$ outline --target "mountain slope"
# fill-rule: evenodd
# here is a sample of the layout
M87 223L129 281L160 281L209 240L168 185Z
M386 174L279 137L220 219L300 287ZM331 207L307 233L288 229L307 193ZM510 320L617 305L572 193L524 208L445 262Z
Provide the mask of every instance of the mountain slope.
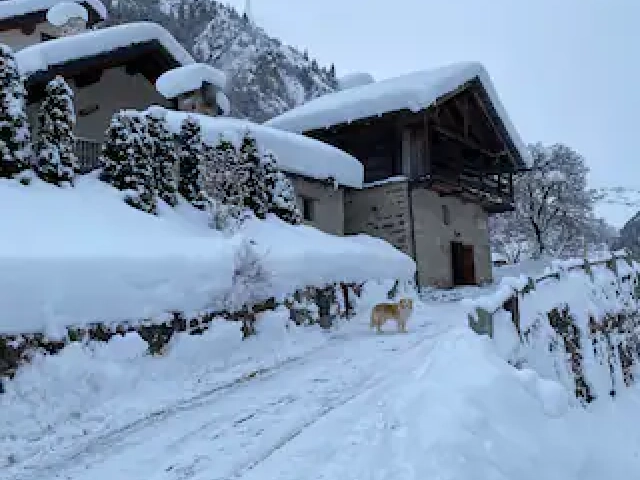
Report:
M338 86L334 67L321 67L306 54L272 37L233 8L211 0L173 0L162 3L158 0L119 0L110 6L110 25L140 20L154 21L164 26L199 60L210 64L227 72L229 79L227 89L232 105L231 115L260 122L279 114L311 98L336 90Z

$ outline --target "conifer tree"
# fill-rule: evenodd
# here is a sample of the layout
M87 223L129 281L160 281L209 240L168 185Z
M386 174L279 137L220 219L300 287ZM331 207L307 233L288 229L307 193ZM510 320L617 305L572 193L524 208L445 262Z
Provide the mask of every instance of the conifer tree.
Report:
M263 166L265 173L265 186L267 190L268 202L268 212L274 214L286 222L294 225L301 224L302 217L296 201L294 188L290 180L278 166L275 157L271 152L267 152L264 156L263 161Z
M152 145L152 152L151 157L154 174L155 186L158 197L171 206L177 206L177 195L178 187L177 183L178 157L174 135L169 130L166 119L166 112L159 109L153 109L147 113L146 117L148 128L149 137Z
M242 205L247 208L253 211L257 218L264 219L268 211L268 199L267 190L265 187L265 173L255 140L248 131L243 138L241 147L239 153L238 164L236 174L236 183L244 188L239 193L242 199Z
M114 115L106 134L106 139L102 149L101 162L103 168L101 176L102 180L125 192L125 199L126 203L138 209L148 213L156 213L156 196L155 183L151 161L152 145L148 133L148 129L144 117L137 113L123 111Z
M204 190L202 169L205 158L205 148L201 133L201 127L199 121L192 116L188 116L182 123L180 133L178 137L178 149L180 176L179 179L178 190L181 196L195 207L202 210L207 209L207 200Z
M67 184L73 184L75 174L78 170L77 160L74 149L75 145L74 129L76 120L75 111L73 103L73 91L62 77L58 76L47 84L45 91L45 98L40 107L38 115L38 136L36 144L36 172L40 178L49 183L60 186Z
M10 47L0 44L0 178L14 178L30 168L32 151L31 146L31 138L26 111L26 92L23 79L19 72L16 60Z

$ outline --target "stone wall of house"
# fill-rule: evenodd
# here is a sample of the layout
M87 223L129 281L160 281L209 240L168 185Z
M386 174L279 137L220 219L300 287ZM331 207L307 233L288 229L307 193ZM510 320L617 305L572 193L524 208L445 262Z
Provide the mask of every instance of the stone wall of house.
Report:
M451 287L453 283L453 275L451 251L451 242L457 241L474 247L475 276L478 283L491 281L492 275L487 213L478 205L464 202L454 197L441 197L435 192L422 188L414 188L411 193L417 268L421 286ZM446 223L445 215L449 218ZM446 215L445 207L448 211Z
M400 250L413 256L411 237L411 226L409 208L408 183L404 181L398 181L379 184L374 186L369 186L360 190L348 190L345 194L345 205L344 210L345 234L354 234L363 233L386 240Z
M297 176L290 176L292 182L296 193L296 197L301 213L304 209L304 202L311 206L310 218L305 219L305 223L315 227L324 232L336 235L343 235L345 232L344 227L345 223L344 208L344 187L336 188L331 184Z
M154 85L141 75L128 75L123 66L104 71L100 81L87 87L78 88L72 80L67 79L75 95L75 105L77 114L76 137L102 142L106 130L114 113L124 109L143 110L154 104L169 107L168 103L156 90ZM37 124L36 118L39 104L30 104L27 110L33 129Z

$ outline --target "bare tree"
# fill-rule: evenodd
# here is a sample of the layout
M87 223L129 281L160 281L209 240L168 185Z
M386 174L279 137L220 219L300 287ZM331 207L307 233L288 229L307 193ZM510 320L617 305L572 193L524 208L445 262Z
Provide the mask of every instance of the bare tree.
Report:
M514 180L515 211L491 219L492 245L495 250L508 256L515 261L526 249L534 257L549 255L563 256L581 254L586 246L607 243L611 238L611 231L603 220L596 218L593 211L594 204L597 199L596 191L587 187L587 175L589 170L582 156L567 146L558 143L549 147L537 143L529 147L533 161L531 170L520 175Z

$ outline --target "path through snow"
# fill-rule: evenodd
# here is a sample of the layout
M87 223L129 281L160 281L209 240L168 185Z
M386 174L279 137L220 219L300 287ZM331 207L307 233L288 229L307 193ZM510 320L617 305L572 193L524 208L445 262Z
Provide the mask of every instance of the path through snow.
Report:
M157 411L125 426L84 441L76 440L71 448L52 448L10 468L8 478L15 480L38 480L44 477L79 480L101 478L170 480L232 478L254 468L324 416L371 390L388 378L402 373L410 364L419 364L429 353L440 336L451 329L452 323L447 318L459 320L459 306L437 306L438 318L429 306L419 305L408 335L394 334L375 335L367 330L366 319L360 318L357 327L335 332L325 347L313 350L304 358L286 362L251 379L229 384L196 396L192 399Z

